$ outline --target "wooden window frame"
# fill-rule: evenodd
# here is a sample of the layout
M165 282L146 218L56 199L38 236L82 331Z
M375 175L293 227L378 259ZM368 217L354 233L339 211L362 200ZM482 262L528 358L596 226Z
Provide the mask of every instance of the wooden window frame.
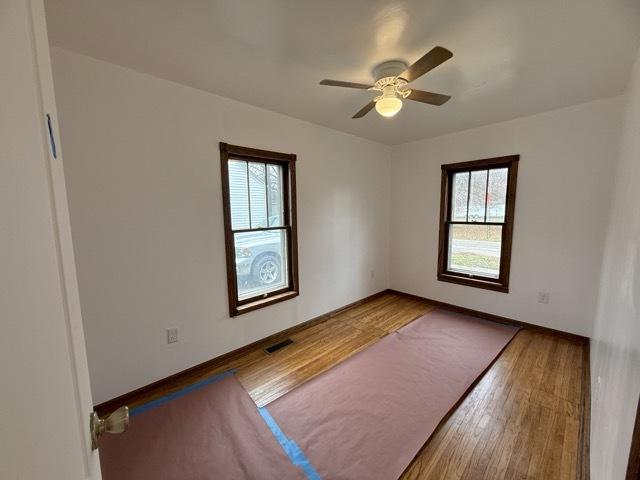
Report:
M220 150L226 257L229 310L230 316L234 317L299 296L298 266L297 221L296 196L296 155L239 146L220 142ZM238 296L234 233L232 226L228 161L232 159L278 165L283 167L283 196L284 210L283 227L271 227L249 230L285 230L287 234L288 286L284 288L245 299L240 300Z
M437 280L458 284L509 293L509 282L512 246L518 166L519 162L519 155L513 155L442 165L439 237L438 264ZM508 168L505 219L504 223L487 222L451 221L451 215L452 192L451 183L455 173L492 169L495 168ZM496 225L502 225L501 254L498 279L494 278L457 272L448 270L449 224Z

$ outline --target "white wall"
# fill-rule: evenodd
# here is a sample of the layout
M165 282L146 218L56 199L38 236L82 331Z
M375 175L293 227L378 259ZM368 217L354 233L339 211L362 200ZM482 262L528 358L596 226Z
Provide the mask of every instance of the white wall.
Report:
M72 223L94 401L101 402L388 287L389 205L389 147L56 48L52 53ZM301 294L298 298L235 318L228 318L228 314L218 141L297 154L299 261ZM181 338L178 344L166 345L165 328L178 326Z
M470 308L583 335L590 335L595 312L597 291L620 123L622 100L617 98L598 101L394 147L392 153L391 288ZM520 153L511 272L510 293L506 294L438 281L436 277L438 241L441 164L485 158ZM550 304L537 304L538 291L550 291Z
M622 480L625 476L630 444L640 389L640 190L637 183L640 178L640 55L638 55L626 100L627 106L620 152L620 161L616 177L614 196L606 244L597 315L592 341L591 365L592 381L591 443L592 479Z
M392 288L471 308L589 336L595 316L598 287L622 115L623 98L606 99L391 148L54 47L53 52L54 77L66 159L66 172L93 391L98 403L385 288ZM233 319L228 317L218 147L220 141L299 154L298 185L301 297ZM436 281L440 172L440 164L516 153L521 155L509 295ZM180 329L180 343L167 346L164 329L175 326ZM537 304L537 291L552 292L549 305Z

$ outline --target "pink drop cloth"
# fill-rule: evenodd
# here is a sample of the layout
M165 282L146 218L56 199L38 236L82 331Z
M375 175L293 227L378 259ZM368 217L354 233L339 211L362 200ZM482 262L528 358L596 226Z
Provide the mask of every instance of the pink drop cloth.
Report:
M434 310L271 403L267 408L286 436L296 442L320 476L326 480L395 480L400 476L445 416L515 335L517 328L443 310Z
M229 375L217 381L195 388L188 387L189 392L143 407L139 414L132 417L129 430L123 434L103 436L100 441L100 455L103 480L248 480L271 479L294 480L307 478L301 469L293 465L264 421L253 401L233 375Z

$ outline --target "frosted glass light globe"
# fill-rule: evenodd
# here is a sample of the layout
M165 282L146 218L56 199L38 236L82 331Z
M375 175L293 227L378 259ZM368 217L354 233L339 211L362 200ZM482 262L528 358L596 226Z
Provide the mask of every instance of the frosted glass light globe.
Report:
M402 107L402 100L394 96L390 96L388 97L384 97L376 102L375 107L376 111L381 115L385 117L392 117L400 111Z

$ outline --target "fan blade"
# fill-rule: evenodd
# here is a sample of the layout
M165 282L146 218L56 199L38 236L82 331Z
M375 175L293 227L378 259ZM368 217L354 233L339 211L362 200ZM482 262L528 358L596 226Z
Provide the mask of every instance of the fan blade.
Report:
M359 89L367 89L371 88L371 85L362 84L360 83L348 82L333 80L325 79L320 82L320 85L332 86L352 88Z
M439 106L447 102L451 97L447 95L440 94L419 90L412 89L411 92L407 98L416 101L428 104L435 105Z
M373 109L375 105L375 101L371 101L364 107L360 110L352 117L353 119L360 118L366 115L369 111Z
M436 46L430 51L400 74L399 77L411 82L415 80L429 71L438 66L453 56L452 52L440 46Z

